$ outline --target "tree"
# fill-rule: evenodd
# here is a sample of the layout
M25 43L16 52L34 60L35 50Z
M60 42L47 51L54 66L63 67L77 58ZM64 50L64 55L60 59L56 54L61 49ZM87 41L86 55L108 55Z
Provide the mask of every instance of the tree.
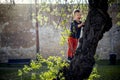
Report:
M88 0L89 4L89 9L86 21L85 22L85 26L83 32L83 36L80 40L79 42L80 42L79 46L76 51L75 55L69 66L66 66L59 70L56 80L60 80L61 72L63 75L64 78L65 76L65 80L80 80L87 79L90 75L93 69L93 67L95 63L94 55L95 55L97 45L98 45L99 40L101 40L103 36L103 35L106 31L110 31L109 30L112 26L112 22L110 17L109 16L107 12L108 8L108 0ZM61 14L63 13L61 8ZM56 13L56 10L55 11Z
M106 31L110 31L109 30L112 26L112 22L110 17L109 16L107 12L108 8L108 0L88 0L89 4L89 10L87 18L85 22L85 26L83 32L83 36L80 40L79 42L80 42L79 46L76 51L75 55L72 61L71 62L69 67L64 67L61 71L60 69L59 73L63 73L63 75L65 78L65 80L82 80L88 78L92 71L93 67L95 63L94 55L95 55L97 45L98 45L99 40L101 40L103 36L103 35ZM59 78L56 79L59 80Z
M38 15L38 6L37 1L39 0L35 0L35 3L36 7L35 5L36 13L35 11L36 15L36 53L39 53L40 52L39 49L40 48L39 43L39 32L38 21L38 17L37 19Z

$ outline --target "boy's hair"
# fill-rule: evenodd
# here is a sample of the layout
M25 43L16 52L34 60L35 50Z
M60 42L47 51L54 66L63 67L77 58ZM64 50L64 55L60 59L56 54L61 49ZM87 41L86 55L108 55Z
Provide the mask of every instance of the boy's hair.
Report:
M75 9L73 12L73 17L76 12L80 12L80 10L79 9Z

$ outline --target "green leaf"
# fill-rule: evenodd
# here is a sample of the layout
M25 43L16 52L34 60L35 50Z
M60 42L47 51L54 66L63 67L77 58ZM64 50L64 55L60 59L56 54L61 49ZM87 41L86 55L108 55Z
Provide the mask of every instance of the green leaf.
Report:
M120 18L120 12L119 12L116 17L119 18Z
M31 80L36 80L36 73L32 73L31 78Z
M44 16L44 21L47 22L48 21L48 17Z
M118 20L117 25L120 26L120 21L119 22Z
M34 69L39 69L41 66L41 64L38 64L34 61L33 60L30 64L31 68Z
M56 26L57 26L57 24L54 20L53 22L53 25Z
M22 76L22 70L18 70L18 76Z

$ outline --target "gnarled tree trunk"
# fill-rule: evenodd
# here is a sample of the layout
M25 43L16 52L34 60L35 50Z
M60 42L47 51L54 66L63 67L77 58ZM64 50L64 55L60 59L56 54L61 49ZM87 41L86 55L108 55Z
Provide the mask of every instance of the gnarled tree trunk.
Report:
M79 46L76 51L76 53L72 61L71 62L69 67L67 69L66 67L59 72L63 72L64 77L65 75L65 80L82 80L88 78L92 71L93 67L95 63L94 57L96 50L96 48L100 39L102 38L104 33L109 30L112 26L111 18L109 16L107 12L108 8L108 0L88 0L89 2L89 10L88 15L86 20L85 25L83 32L83 36L80 40L79 42L80 42Z

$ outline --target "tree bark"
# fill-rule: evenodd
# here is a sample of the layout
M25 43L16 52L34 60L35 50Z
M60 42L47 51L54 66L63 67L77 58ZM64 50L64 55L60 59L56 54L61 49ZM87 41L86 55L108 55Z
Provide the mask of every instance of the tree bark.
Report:
M108 8L108 0L88 0L89 2L89 10L88 15L86 20L84 29L83 30L83 36L80 40L79 42L80 42L79 46L76 51L75 55L72 61L71 62L69 67L65 67L61 70L59 71L62 72L64 77L65 77L65 80L80 80L87 79L90 75L92 71L93 67L95 63L94 55L95 55L96 50L99 40L101 40L103 36L103 35L106 31L110 31L109 30L112 26L112 22L110 17L109 16L107 12ZM58 78L57 80L59 80Z

